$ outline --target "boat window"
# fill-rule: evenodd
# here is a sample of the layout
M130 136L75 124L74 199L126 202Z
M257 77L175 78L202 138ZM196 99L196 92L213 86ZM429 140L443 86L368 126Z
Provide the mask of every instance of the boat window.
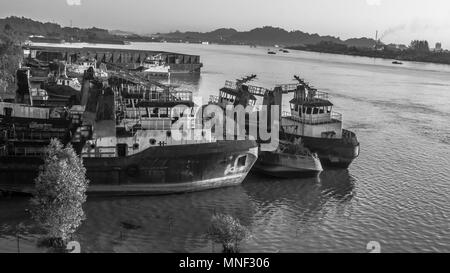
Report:
M295 107L295 111L298 112L299 108L299 107L296 103Z
M117 144L117 153L118 157L123 157L127 156L128 145L126 144Z
M158 108L150 108L150 117L158 117Z
M159 108L159 113L160 117L168 117L168 108Z
M311 114L312 110L312 108L308 107L306 109L306 114Z
M4 116L9 117L13 116L12 115L13 109L14 108L6 107L3 109L4 115Z
M140 113L141 117L147 118L149 117L149 113L148 108L140 108Z
M313 114L318 114L319 110L317 107L314 107L313 110Z
M324 106L323 108L322 106L319 110L319 113L322 114L325 112Z
M237 167L244 167L246 164L246 160L247 156L245 155L246 156L242 156L238 158L237 163Z
M329 107L331 106L327 107L327 113L330 113L331 111L331 107Z

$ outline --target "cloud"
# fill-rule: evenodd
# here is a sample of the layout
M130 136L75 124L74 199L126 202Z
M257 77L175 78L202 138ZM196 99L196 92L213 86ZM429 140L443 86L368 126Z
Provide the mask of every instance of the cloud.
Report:
M81 4L81 0L66 0L66 3L70 6L80 6Z
M381 4L381 0L366 0L367 5L374 6L380 6Z

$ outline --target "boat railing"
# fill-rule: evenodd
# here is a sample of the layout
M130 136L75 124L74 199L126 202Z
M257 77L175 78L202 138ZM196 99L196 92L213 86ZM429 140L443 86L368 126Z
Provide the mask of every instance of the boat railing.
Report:
M225 82L225 86L226 88L235 89L237 88L236 83L236 82L228 80Z
M23 131L19 132L15 131L9 131L7 135L8 139L13 140L19 140L24 141L28 140L35 141L47 141L53 138L57 138L60 139L65 137L67 132L63 131L58 132L56 131L48 132L38 131L40 132L27 131Z
M210 103L219 103L219 96L215 95L210 95L209 100Z
M331 115L332 120L333 120L337 121L342 122L342 114L337 112L332 112Z
M141 119L140 123L142 127L142 129L151 130L170 130L172 125L171 119L169 118L148 118L144 119Z
M5 149L5 154L1 154L1 152L0 151L0 156L7 156L26 157L33 156L37 157L41 157L45 152L45 147L13 147L12 149L6 150Z
M192 92L190 91L168 91L138 90L140 91L129 92L128 90L124 96L124 98L131 97L137 98L141 99L145 101L151 101L155 102L156 101L165 102L188 101L192 101L193 97ZM129 96L126 95L128 94Z
M342 131L342 138L345 142L350 143L356 145L360 144L359 143L358 141L355 133L351 131L344 129Z
M267 91L267 89L266 88L252 85L248 85L246 83L246 86L248 86L248 90L251 94L260 96L264 96L264 95ZM225 88L236 90L237 88L236 82L235 82L228 80L225 83Z
M293 115L289 112L285 111L282 112L282 117L288 118L290 119L301 123L315 125L315 124L336 123L341 123L342 121L342 114L336 112L332 112L329 116L327 115L323 116L313 115L297 116Z
M250 85L246 85L248 86L248 90L251 94L260 96L264 96L265 94L268 90L266 88L257 86Z
M303 101L307 102L311 102L323 100L328 100L329 98L329 94L325 92L314 90L308 90L304 92L305 93L301 92L295 93L294 98L295 99L299 102L301 103Z
M293 91L297 90L297 86L299 85L295 84L279 84L277 85L276 86L276 87L280 87L282 89L283 93L295 92Z

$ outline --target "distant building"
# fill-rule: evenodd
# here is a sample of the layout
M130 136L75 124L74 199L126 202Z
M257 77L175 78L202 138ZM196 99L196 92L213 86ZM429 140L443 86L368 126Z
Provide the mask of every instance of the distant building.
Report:
M435 45L435 47L434 51L437 52L442 52L443 51L442 48L442 44L439 42L438 41Z

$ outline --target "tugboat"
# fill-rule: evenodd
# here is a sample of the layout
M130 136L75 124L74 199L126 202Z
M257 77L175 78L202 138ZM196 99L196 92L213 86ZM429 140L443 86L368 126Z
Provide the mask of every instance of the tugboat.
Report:
M311 152L300 143L295 141L291 142L277 139L279 144L275 151L263 151L260 149L258 159L252 171L280 178L296 178L319 174L323 169L317 154ZM241 105L247 108L257 110L255 106L256 102L256 96L264 96L263 104L269 108L267 113L270 113L272 105L279 105L281 101L281 96L280 87L273 91L259 87L245 84L257 77L253 75L238 80L235 82L227 81L224 88L220 89L219 97L210 96L210 103L224 108L228 105ZM260 144L265 143L257 136L253 136ZM249 120L247 116L246 121L246 127L247 133L249 128ZM269 117L268 122L271 122Z
M290 102L291 108L291 112L283 112L281 125L282 131L280 135L280 139L291 140L300 137L307 148L318 154L323 166L330 167L347 168L351 163L359 154L360 145L355 134L348 130L342 128L342 115L332 110L333 105L328 99L328 93L318 91L296 75L294 77L298 84L290 84L278 85L284 92L294 92L294 97Z
M39 107L26 104L27 82L19 82L17 91L20 102L10 103L0 102L0 190L33 194L34 186L33 181L43 163L44 150L52 138L58 138L65 144L71 143L75 150L82 158L90 183L87 191L89 195L148 195L189 192L235 185L241 183L257 159L258 144L253 140L217 141L212 135L210 129L197 126L194 114L186 116L179 108L193 107L192 93L188 91L177 91L143 82L118 74L110 77L107 83L94 77L94 71L91 67L85 74L83 80L80 105L70 107ZM172 125L177 122L189 124L176 131Z
M267 105L273 104L281 105L281 94L294 93L294 98L290 101L291 107L291 112L281 112L280 140L287 141L293 143L300 139L302 144L312 152L317 153L323 167L340 168L347 168L351 163L359 154L359 143L356 136L353 132L342 128L342 115L331 110L333 105L328 99L328 94L317 90L295 75L294 77L298 84L282 84L278 85L272 90L261 87L249 85L247 82L256 78L256 74L235 82L226 80L225 87L221 89L219 97L211 96L210 102L221 105L238 101L243 101L246 96L245 103L252 105L256 103L256 96L264 97L266 100L276 94L276 101L268 102L263 103Z

